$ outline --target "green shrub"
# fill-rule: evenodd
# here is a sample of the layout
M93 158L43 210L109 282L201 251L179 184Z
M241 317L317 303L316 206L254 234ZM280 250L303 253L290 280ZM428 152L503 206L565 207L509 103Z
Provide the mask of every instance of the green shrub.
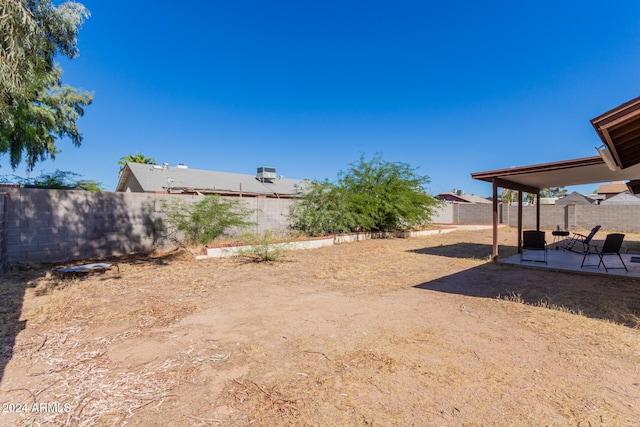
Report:
M224 233L231 228L242 230L254 224L248 220L252 213L251 209L244 207L240 199L225 199L217 195L208 195L202 200L195 203L175 200L164 204L163 209L166 214L166 226L169 236L186 245L207 244Z
M353 211L344 188L328 182L323 182L309 182L304 195L294 203L290 210L290 217L293 229L310 236L319 236L349 232L358 229L359 225L366 220Z
M425 188L430 179L426 176L421 176L409 164L398 162L388 162L377 156L368 162L363 155L359 161L351 164L348 172L340 172L338 181L334 184L327 181L309 183L305 194L295 203L290 212L292 228L314 236L357 231L398 231L424 226L430 223L434 209L442 203L428 194Z
M240 255L250 257L260 262L268 262L281 260L282 256L289 250L275 244L279 241L278 236L271 231L267 230L260 234L251 234L245 235L243 239L250 247L241 251Z

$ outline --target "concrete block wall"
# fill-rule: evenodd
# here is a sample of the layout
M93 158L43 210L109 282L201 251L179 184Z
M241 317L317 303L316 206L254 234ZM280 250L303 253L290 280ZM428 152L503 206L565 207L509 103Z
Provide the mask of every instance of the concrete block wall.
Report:
M542 229L553 230L559 227L564 230L584 229L588 230L599 224L606 230L624 232L640 232L640 205L569 205L565 206L545 205L540 207L540 225ZM462 224L492 224L492 206L484 204L452 204L452 222L434 221L439 223ZM512 227L518 227L518 206L500 205L498 214L500 224L507 224ZM523 229L533 229L536 225L536 206L523 206Z
M290 232L289 227L290 222L288 218L290 206L295 202L290 199L264 198L244 198L250 208L254 210L255 214L252 221L257 223L255 232L261 233L267 230L271 230L282 233Z
M165 236L163 203L175 200L194 203L204 196L133 193L125 193L32 189L7 189L8 194L5 206L7 213L4 227L0 229L0 244L5 241L6 255L2 258L10 264L33 262L57 262L80 259L98 258L128 254L169 250L176 247L176 243ZM292 201L287 199L267 199L247 198L243 201L255 212L252 219L258 222L257 232L269 229L288 230L287 214Z
M161 203L172 196L125 193L97 193L82 191L48 190L39 189L9 189L7 223L7 256L10 264L30 262L52 262L145 252L168 249L174 244L163 237L160 229L162 218Z
M31 262L55 262L167 250L177 245L165 236L163 205L166 201L177 200L191 202L201 200L202 196L134 193L121 193L9 188L0 199L0 272L4 265ZM589 229L598 223L606 230L625 232L640 232L640 206L602 205L581 206L570 205L566 206L541 206L541 228L554 229L558 226L566 230ZM253 211L251 220L258 223L254 231L260 233L268 229L286 232L289 228L288 212L294 201L290 199L256 198L243 198L243 203ZM449 204L442 207L434 216L434 222L448 224L492 224L492 204ZM517 226L517 206L500 205L499 212L500 223ZM535 228L535 206L523 206L524 228Z
M588 230L592 228L596 225L601 225L603 229L612 231L627 232L640 232L640 206L634 205L590 205L586 206L578 205L574 207L575 209L575 227Z
M432 217L432 223L449 224L454 224L454 204L450 203L446 203L435 209L434 213Z
M544 205L540 207L540 227L543 229L555 229L559 227L564 230L570 229L568 222L567 211L566 206ZM503 223L507 223L510 227L517 227L518 223L518 206L502 205L503 213ZM523 216L522 220L524 229L532 229L536 227L536 216L537 212L535 206L523 206Z
M493 221L493 204L474 204L458 203L454 205L454 224L491 224Z
M8 193L0 193L0 273L3 273L6 269L8 265L7 248L7 235L6 228L7 224L6 220L8 203L6 202L8 198Z

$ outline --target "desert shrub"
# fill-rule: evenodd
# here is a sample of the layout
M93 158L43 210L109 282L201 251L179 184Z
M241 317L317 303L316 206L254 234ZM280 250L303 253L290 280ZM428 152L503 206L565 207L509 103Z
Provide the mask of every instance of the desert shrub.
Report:
M277 234L268 230L260 234L247 234L243 237L243 241L250 245L248 248L241 251L240 255L248 257L260 262L279 261L288 250L276 244L279 240Z
M353 231L358 229L359 224L364 222L366 218L360 218L359 214L353 211L344 188L326 181L322 182L313 181L308 183L305 194L291 207L290 214L292 229L310 236L319 236Z
M337 183L323 182L312 182L307 186L306 193L294 205L291 210L291 222L293 228L314 236L345 232L362 231L395 231L424 226L430 223L434 210L441 202L428 194L425 188L430 178L418 174L416 169L405 163L399 162L388 162L377 156L368 161L362 156L358 162L351 163L347 172L340 172Z
M225 199L218 195L207 195L202 200L195 203L175 200L164 204L163 209L166 215L165 223L169 236L182 243L189 245L209 243L216 238L222 235L231 228L242 230L254 224L248 220L253 211L243 206L241 199Z

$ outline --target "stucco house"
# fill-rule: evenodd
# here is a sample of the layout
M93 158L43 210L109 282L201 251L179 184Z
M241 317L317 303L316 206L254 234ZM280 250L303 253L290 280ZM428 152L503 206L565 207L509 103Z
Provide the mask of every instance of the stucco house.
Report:
M628 191L628 187L624 181L616 181L605 184L601 184L597 190L597 194L604 196L605 200L624 192Z

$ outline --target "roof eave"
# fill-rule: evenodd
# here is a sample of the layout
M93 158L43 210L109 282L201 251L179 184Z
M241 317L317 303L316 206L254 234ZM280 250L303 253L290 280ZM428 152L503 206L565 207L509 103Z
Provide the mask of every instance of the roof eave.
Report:
M630 146L635 146L640 140L640 97L638 97L604 113L590 121L594 129L602 142L610 151L618 167L623 169L634 165L640 163L640 153L635 149L629 149Z
M117 192L121 192L125 191L124 188L126 183L131 175L131 170L128 165L127 163L123 168L120 173L118 182L115 191Z
M514 167L489 171L472 173L471 178L481 180L488 182L492 182L494 178L504 178L536 172L546 172L585 166L603 164L604 162L600 156L595 156L591 157L560 161L519 167Z

